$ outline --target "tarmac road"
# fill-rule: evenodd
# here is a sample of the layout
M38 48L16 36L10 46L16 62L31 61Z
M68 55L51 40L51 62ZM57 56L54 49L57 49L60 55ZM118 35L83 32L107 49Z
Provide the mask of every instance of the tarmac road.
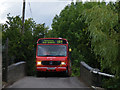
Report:
M86 85L76 77L38 77L29 76L25 77L21 79L9 86L6 88L88 88L88 86Z

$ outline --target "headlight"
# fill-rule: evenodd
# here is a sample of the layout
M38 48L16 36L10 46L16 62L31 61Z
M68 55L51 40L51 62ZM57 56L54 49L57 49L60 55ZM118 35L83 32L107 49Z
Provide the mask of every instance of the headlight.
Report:
M41 65L41 61L37 61L37 65Z
M61 62L61 65L65 65L66 63L65 62Z

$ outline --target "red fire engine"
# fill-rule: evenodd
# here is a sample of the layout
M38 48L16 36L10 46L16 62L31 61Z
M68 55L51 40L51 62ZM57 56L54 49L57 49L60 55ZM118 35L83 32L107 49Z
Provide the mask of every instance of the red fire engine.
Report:
M68 41L66 39L60 38L40 38L40 40L39 38L37 42L36 57L36 66L37 74L39 74L41 72L65 72L69 77L71 74L71 64L70 55L71 49L69 48Z

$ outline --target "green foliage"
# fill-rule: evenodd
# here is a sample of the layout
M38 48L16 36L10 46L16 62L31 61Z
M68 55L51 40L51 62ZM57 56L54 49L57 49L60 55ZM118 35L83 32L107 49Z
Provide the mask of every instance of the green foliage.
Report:
M120 74L120 63L118 57L119 53L118 52L119 48L119 44L118 39L119 41L119 35L118 30L119 32L118 25L118 13L114 11L115 5L112 4L114 3L111 3L107 5L102 5L96 6L89 10L84 11L83 16L84 14L84 18L86 18L85 23L88 24L88 31L90 34L91 42L91 46L96 56L99 55L100 57L101 72L102 71L108 73L115 74L116 78L120 78L119 76ZM118 84L119 79L113 80L113 79L111 80L106 80L105 85L103 84L104 86L109 88L110 86L112 87L119 87L119 82ZM112 86L111 86L111 82L117 82L113 84Z
M89 33L87 32L87 28L88 28L86 23L82 23L85 21L84 18L80 18L82 17L82 13L88 8L91 8L91 6L89 7L85 3L85 5L81 2L77 2L74 6L74 3L71 3L71 5L65 7L65 9L61 11L60 15L58 16L57 14L53 20L52 26L53 30L51 31L50 32L51 36L54 37L59 37L66 38L69 42L70 45L72 49L72 63L74 67L74 65L75 63L78 65L75 65L76 66L73 70L73 73L75 70L76 74L78 72L80 72L77 69L78 67L80 64L80 61L85 61L91 65L95 67L99 67L99 65L96 58L94 53L92 52L91 51L91 42L89 38ZM74 61L76 60L78 61L77 63ZM92 3L95 4L97 3ZM88 2L87 4L89 4ZM77 71L76 73L76 69Z
M7 38L9 38L9 47L8 51L9 59L9 64L10 64L21 61L26 61L27 65L27 74L30 75L34 75L35 73L35 53L36 43L38 38L42 38L44 37L44 33L46 33L48 28L43 24L36 24L34 20L32 18L26 19L24 25L25 29L24 30L24 34L21 33L22 29L21 30L22 26L22 19L18 16L14 17L10 17L8 13L8 18L7 16L8 21L6 21L6 24L2 25L2 38L3 46L5 43ZM11 60L14 58L14 61Z
M90 32L91 44L92 48L96 55L100 55L103 60L101 59L102 60L101 65L102 65L102 69L107 68L105 67L111 68L111 71L115 71L116 69L112 67L117 65L115 64L117 63L115 63L117 59L118 49L118 44L117 42L118 38L118 34L114 29L115 25L116 26L118 22L118 14L113 12L109 6L101 5L103 6L99 5L101 6L96 6L91 9L88 12L86 9L85 13L82 13L85 15L86 19L85 24L86 22L89 26L88 27L88 32Z
M119 27L118 18L119 8L119 4L117 3L113 3L111 2L107 4L104 2L90 2L92 3L87 2L83 4L82 2L77 2L74 4L75 3L70 3L72 4L67 6L61 11L60 15L56 15L53 20L52 26L52 30L47 33L49 33L49 37L59 37L66 38L69 42L70 45L72 49L72 64L73 76L75 75L79 75L80 73L79 68L81 59L83 61L84 61L90 65L90 66L101 69L101 71L108 73L113 74L116 76L115 80L110 80L108 79L104 87L108 87L111 85L110 82L117 82L112 86L119 87L119 83L118 83L120 79L119 80L120 70L120 63L119 50L120 52L119 45L120 35L119 31L120 31Z
M104 81L103 86L104 88L111 89L119 90L120 86L120 79L116 78L111 78L109 79L103 79L103 83Z

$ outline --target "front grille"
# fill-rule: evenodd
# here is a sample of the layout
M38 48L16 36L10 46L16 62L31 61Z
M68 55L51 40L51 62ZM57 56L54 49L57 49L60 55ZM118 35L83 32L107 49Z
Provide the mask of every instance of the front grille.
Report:
M42 65L60 65L61 63L61 61L42 61Z

